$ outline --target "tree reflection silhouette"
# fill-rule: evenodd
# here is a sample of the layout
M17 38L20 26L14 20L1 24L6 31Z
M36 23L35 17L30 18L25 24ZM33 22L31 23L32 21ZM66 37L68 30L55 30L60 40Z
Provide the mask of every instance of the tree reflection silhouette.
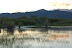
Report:
M42 28L38 29L38 31L43 32L48 32L48 28Z
M7 32L13 35L14 31L14 29L7 29Z
M16 30L20 31L18 32L23 32L27 30L25 29L20 28Z

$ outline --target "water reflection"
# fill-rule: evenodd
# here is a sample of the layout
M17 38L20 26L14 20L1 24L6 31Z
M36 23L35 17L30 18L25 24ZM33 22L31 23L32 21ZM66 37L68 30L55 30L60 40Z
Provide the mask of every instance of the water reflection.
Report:
M14 33L14 29L7 29L7 31L6 29L7 33L13 34Z
M72 48L71 43L72 45L72 40L71 42L72 38L72 30L70 29L65 29L57 28L59 29L53 28L46 29L44 28L27 28L25 29L15 29L9 30L5 29L1 29L0 38L0 48Z

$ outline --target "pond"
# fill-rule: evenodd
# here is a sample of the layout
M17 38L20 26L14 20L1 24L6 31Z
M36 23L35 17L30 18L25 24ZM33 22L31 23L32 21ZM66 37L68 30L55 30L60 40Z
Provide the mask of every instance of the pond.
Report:
M0 31L0 48L72 48L72 28L71 27L65 28L58 28L54 27L56 28L52 27L54 28L47 28L49 29L41 28L31 28L17 29L10 29L12 30L2 29Z

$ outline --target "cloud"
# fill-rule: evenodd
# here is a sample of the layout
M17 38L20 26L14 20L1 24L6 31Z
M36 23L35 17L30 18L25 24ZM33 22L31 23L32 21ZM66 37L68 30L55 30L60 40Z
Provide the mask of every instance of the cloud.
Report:
M57 2L50 2L51 7L52 6L56 6Z
M50 2L51 7L52 6L61 7L67 7L71 4L64 2L60 3L54 2Z
M63 2L57 5L63 7L68 7L70 4Z

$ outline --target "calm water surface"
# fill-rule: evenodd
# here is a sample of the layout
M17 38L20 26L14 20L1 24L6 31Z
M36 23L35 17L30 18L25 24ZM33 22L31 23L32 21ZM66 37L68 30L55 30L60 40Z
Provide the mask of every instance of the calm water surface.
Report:
M51 28L47 29L43 28L31 28L19 29L9 30L5 29L1 29L0 34L0 48L72 48L72 28L68 28L70 27L66 28Z

